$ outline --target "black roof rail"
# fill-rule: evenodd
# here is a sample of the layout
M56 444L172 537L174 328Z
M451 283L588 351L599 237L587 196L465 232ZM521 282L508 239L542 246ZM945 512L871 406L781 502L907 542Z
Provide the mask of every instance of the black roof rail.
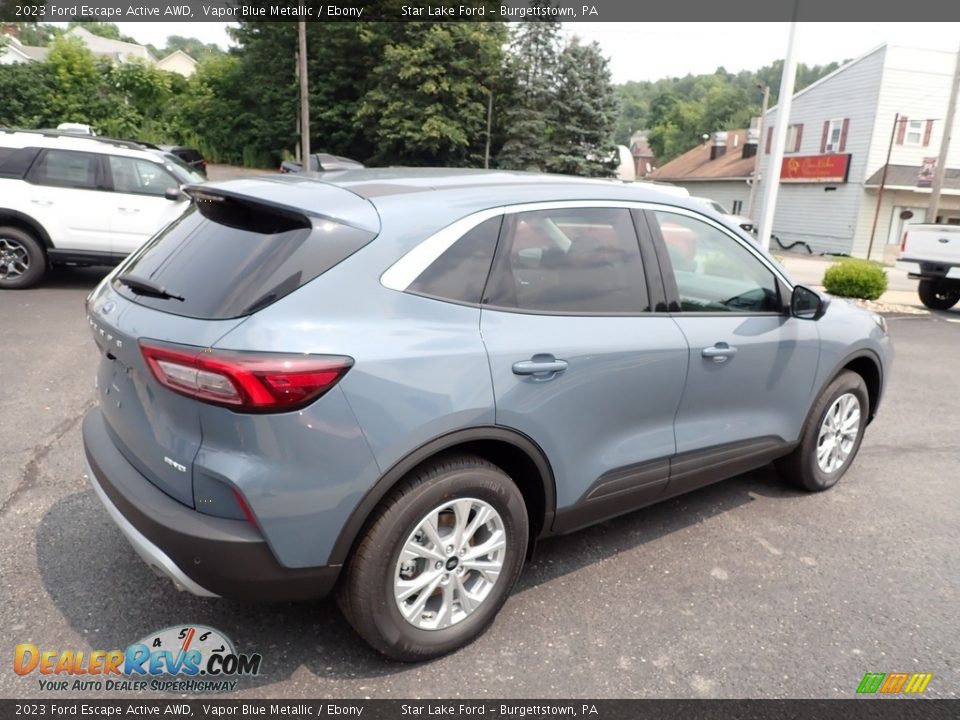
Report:
M134 141L101 136L89 135L50 129L19 129L2 127L0 132L7 133L27 133L40 135L44 137L64 137L73 139L88 140L100 142L118 147L135 150L141 150L151 145L141 143Z

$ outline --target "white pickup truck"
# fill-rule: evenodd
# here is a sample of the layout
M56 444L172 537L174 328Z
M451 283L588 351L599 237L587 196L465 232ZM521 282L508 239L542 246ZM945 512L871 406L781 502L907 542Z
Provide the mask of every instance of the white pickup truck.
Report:
M919 279L918 293L922 303L932 309L944 310L952 307L960 301L960 225L930 224L910 225L903 235L896 268L908 271L910 277Z

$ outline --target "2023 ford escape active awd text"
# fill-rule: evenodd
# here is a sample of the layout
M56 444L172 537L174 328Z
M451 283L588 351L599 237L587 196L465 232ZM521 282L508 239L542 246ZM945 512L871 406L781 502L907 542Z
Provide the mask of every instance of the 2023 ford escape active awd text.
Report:
M102 355L97 378L99 405L84 418L83 433L92 484L112 517L148 564L194 594L267 599L317 598L335 588L344 614L362 638L390 657L414 661L450 652L480 635L503 605L536 538L573 530L774 461L788 478L808 491L824 490L838 481L855 457L889 372L890 346L882 318L792 284L780 268L734 227L693 201L602 181L478 171L357 170L321 178L292 175L233 181L193 188L191 207L109 275L88 298L89 322Z

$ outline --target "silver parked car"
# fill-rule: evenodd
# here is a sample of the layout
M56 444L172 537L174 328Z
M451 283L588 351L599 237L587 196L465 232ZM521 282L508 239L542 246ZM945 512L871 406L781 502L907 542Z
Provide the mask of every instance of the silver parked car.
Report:
M312 599L335 589L346 618L366 641L389 657L416 661L456 650L482 633L505 603L535 540L579 528L776 461L786 479L809 491L826 490L848 471L878 406L890 369L891 347L882 318L793 283L770 257L691 200L607 182L520 173L411 169L346 171L331 177L294 175L213 183L189 189L192 206L109 275L88 298L88 320L101 354L98 404L82 425L90 478L106 509L147 563L192 593L254 599Z

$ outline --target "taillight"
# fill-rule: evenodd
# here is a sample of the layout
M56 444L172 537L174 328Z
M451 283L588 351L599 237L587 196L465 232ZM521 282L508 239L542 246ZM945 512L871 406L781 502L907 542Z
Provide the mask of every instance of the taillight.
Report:
M905 251L907 239L908 231L904 231L902 237L900 247L900 251L901 253Z
M145 360L157 381L173 391L206 402L227 407L240 412L282 412L299 409L318 399L341 379L353 364L352 358L340 356L223 351L142 340L140 344Z

